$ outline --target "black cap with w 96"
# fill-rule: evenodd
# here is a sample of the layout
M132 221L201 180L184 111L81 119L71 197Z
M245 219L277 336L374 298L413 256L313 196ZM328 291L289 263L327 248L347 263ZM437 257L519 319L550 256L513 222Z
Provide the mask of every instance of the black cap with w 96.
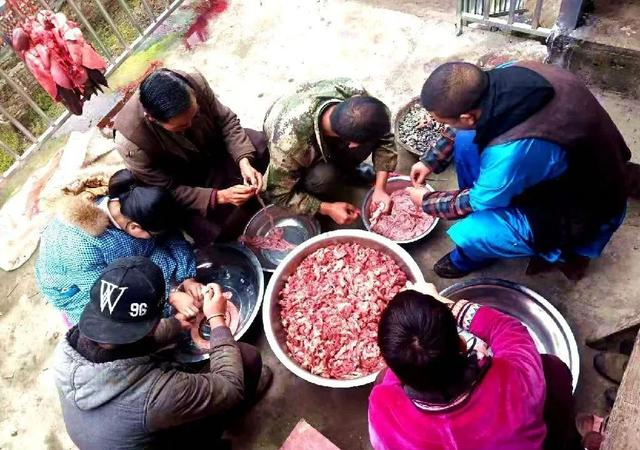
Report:
M118 259L107 266L93 285L90 292L90 301L83 311L78 325L81 333L94 342L119 345L137 342L152 331L161 318L162 306L165 294L165 282L162 270L148 258L136 256Z

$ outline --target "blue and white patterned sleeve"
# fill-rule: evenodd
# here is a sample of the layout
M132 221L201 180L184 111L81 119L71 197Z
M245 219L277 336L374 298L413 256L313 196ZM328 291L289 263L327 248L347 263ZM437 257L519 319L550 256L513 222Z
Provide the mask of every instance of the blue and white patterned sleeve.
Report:
M191 246L185 239L180 236L176 236L168 239L166 243L172 256L177 263L176 276L176 280L179 284L186 279L196 277L196 260L195 255Z
M173 283L178 284L186 279L195 277L196 271L196 266L195 257L191 248L185 240L179 237L171 237L156 241L156 246L149 258L160 267L164 275L167 295Z

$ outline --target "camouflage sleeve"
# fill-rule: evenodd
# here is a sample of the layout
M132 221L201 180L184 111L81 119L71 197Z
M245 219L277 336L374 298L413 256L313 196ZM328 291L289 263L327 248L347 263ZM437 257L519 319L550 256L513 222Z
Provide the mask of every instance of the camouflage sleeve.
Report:
M394 136L393 133L389 133L380 140L379 145L373 152L372 157L374 168L376 172L383 171L391 172L395 170L397 163L398 156L394 140Z
M319 210L321 201L315 197L303 191L297 190L303 168L294 158L273 151L267 173L267 189L273 202L278 205L292 209L294 212L311 215L316 214Z
M336 88L339 93L346 99L355 96L364 96L369 95L362 85L348 78L340 78L335 80Z

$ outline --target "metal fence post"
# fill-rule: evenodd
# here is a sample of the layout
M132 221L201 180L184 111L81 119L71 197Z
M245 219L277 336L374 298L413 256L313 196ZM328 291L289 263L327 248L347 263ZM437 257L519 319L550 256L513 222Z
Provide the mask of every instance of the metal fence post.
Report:
M0 104L0 113L5 117L17 128L26 136L29 141L36 142L37 138L23 125L12 115Z
M49 125L53 123L53 121L39 106L36 102L32 100L29 96L18 84L13 81L9 75L5 73L3 69L0 68L0 74L7 82L19 95L23 97L36 113L42 117Z
M539 22L542 10L543 2L543 0L537 0L534 9L531 26L533 29L537 29L539 25Z
M126 49L130 46L129 45L124 37L121 33L117 26L113 21L113 20L104 7L104 6L100 0L94 0L103 16L109 25L113 30L116 37L123 47Z
M123 9L129 20L136 29L140 35L144 35L144 30L133 15L131 10L127 4L125 0L119 0L119 2Z
M77 5L74 0L67 0L68 4L72 7L85 27L89 30L98 45L103 52L106 58L112 63L113 61L113 56L111 52L99 37L97 33L85 17L84 15Z
M6 144L2 141L0 139L0 149L1 149L14 158L14 160L18 160L20 157L20 155L12 149Z
M515 14L516 4L517 0L509 0L509 7L507 24L511 26L514 22L515 18Z
M149 4L147 0L141 0L141 3L152 21L155 21L156 19L155 13Z

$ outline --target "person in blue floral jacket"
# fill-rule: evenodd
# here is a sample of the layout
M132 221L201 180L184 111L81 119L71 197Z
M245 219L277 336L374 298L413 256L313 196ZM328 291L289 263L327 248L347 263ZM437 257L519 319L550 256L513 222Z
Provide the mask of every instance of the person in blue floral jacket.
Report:
M195 257L189 244L177 232L177 208L169 192L161 188L138 185L130 171L125 169L115 173L109 180L108 195L92 200L76 198L69 201L45 229L41 237L40 251L35 270L38 287L47 300L63 313L68 322L76 325L89 299L90 288L106 266L116 259L131 256L143 256L149 258L162 269L168 294L170 285L182 284L183 290L190 295L170 295L169 302L176 310L189 318L195 316L202 300L202 286L195 281L196 267Z

